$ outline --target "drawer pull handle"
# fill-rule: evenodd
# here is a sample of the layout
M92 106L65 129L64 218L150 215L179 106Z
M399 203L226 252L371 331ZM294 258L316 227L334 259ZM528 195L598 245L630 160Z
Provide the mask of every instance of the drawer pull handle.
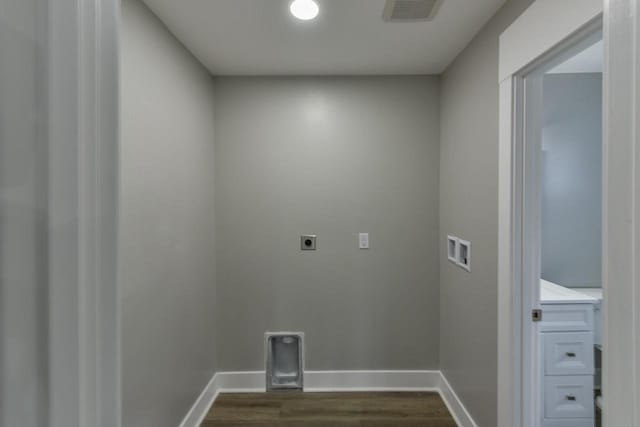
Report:
M572 352L567 352L566 355L567 357L574 358L576 357L576 353Z
M576 401L576 397L572 395L567 395L566 398L567 400L572 401Z

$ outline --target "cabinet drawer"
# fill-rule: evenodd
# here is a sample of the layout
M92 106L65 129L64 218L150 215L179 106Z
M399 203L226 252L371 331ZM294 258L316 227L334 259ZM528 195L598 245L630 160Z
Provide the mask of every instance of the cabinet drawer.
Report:
M544 352L545 370L546 375L594 375L594 357L593 336L593 332L559 332L557 333L548 333L542 334Z
M553 304L547 304L542 306L542 319L539 325L541 332L562 332L585 331L589 331L593 330L593 322L594 310L592 304L573 304L567 305L561 304L557 305Z
M594 403L593 380L593 376L548 376L544 378L545 387L544 392L544 416L549 419L558 418L594 418Z
M564 419L560 420L558 419L554 420L548 419L543 420L542 427L595 427L595 419L582 418L584 419Z

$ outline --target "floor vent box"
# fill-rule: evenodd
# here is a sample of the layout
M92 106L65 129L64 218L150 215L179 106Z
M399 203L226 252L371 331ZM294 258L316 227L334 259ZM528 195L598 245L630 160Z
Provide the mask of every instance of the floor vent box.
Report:
M267 332L265 335L266 359L266 387L267 391L283 390L303 390L304 357L304 333L276 332Z

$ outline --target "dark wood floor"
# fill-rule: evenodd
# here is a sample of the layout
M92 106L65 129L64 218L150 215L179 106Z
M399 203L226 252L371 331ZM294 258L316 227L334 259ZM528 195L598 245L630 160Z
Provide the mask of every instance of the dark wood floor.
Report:
M202 427L238 426L245 427L384 427L457 427L439 394L426 392L334 393L300 393L286 392L282 393L220 394L204 420Z

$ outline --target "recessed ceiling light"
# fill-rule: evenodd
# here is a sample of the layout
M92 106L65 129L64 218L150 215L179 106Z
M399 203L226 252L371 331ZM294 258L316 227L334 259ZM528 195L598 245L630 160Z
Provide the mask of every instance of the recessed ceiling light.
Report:
M290 11L292 15L298 19L303 20L311 20L317 17L319 11L319 7L317 3L313 0L293 0L290 5Z

